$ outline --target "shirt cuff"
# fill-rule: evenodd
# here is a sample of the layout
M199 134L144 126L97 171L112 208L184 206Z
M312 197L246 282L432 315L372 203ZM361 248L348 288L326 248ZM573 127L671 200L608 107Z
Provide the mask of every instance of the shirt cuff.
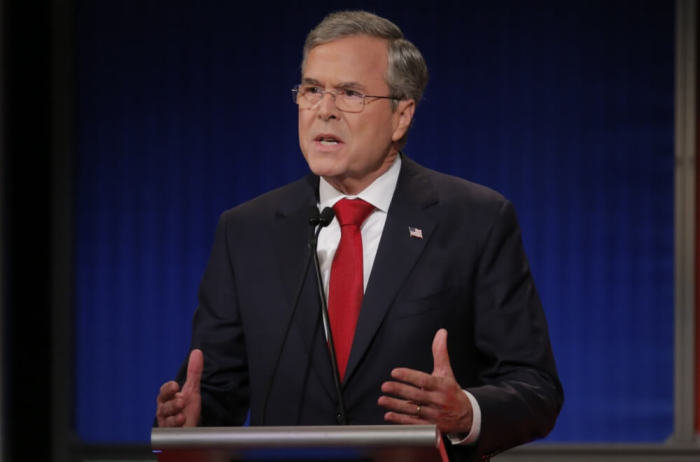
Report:
M472 407L473 417L472 425L470 431L467 433L450 433L446 435L453 445L467 445L475 443L478 439L480 435L481 425L481 411L478 403L475 397L470 392L463 390L470 402Z

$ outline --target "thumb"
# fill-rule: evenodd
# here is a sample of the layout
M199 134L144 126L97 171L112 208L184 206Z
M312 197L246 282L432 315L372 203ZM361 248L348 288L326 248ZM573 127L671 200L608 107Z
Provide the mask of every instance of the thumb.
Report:
M432 345L432 350L434 365L433 376L450 377L454 376L451 366L447 346L447 330L443 328L438 330L435 335Z
M186 381L182 389L182 394L194 393L199 394L201 377L203 369L203 352L199 349L193 349L189 357Z

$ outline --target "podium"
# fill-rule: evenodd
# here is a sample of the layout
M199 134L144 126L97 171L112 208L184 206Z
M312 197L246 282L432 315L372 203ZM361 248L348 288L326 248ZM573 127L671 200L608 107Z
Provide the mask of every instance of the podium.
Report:
M435 425L415 426L387 425L354 426L236 427L153 428L151 435L151 446L159 462L185 462L272 461L283 460L299 462L303 461L424 462L449 462L447 452L439 431Z

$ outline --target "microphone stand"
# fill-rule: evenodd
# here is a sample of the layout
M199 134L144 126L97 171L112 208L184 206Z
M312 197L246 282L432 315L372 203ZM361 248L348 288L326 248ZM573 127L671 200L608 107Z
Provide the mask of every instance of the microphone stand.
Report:
M317 242L321 229L329 224L332 220L334 216L333 208L327 207L321 213L319 219L319 226L317 230L313 235L310 243L315 269L317 285L321 307L321 312L323 324L327 339L331 361L332 371L338 404L336 418L337 422L342 425L348 424L342 392L339 372L331 328L329 318L327 302L321 274L317 251Z

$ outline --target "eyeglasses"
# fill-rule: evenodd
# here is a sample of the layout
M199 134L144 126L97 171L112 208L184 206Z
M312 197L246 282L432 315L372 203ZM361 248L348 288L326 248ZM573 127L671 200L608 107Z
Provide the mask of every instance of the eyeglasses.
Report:
M365 98L387 99L396 100L400 99L392 96L382 96L366 95L354 90L349 89L333 90L325 90L321 87L317 85L306 85L302 84L296 86L291 90L294 102L300 106L304 103L311 107L319 103L323 98L326 93L331 95L338 110L345 112L357 113L362 111L364 107L368 102Z

